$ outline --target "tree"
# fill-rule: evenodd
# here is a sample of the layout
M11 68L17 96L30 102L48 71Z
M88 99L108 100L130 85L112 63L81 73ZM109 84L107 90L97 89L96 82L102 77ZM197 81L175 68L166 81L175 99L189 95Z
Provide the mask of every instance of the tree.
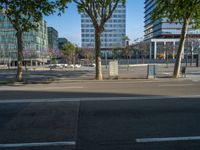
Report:
M138 43L140 44L138 45L140 54L142 59L142 63L144 63L144 59L147 54L148 46L148 42L142 41Z
M124 45L126 48L129 44L130 39L129 38L126 34L123 38L122 36L123 43L124 41Z
M19 82L23 80L23 63L22 65L23 57L23 34L24 32L28 32L31 30L37 30L38 27L43 15L48 15L53 13L57 7L58 5L57 1L41 0L1 0L0 3L0 9L6 16L9 20L16 32L17 44L18 53L17 74L16 78Z
M55 49L50 49L52 48L48 49L47 54L48 52L47 56L48 56L50 60L50 64L56 64L57 62L57 60L59 53L58 54L59 51Z
M157 0L156 2L157 4L155 9L154 9L152 17L154 22L165 17L169 19L167 20L172 23L172 22L176 22L182 24L182 28L181 33L179 45L177 53L176 61L173 74L174 78L178 78L179 77L181 62L181 57L183 53L186 36L188 29L189 25L191 24L196 27L200 27L200 21L199 23L200 17L200 0Z
M74 60L76 52L76 48L75 45L69 42L69 43L64 44L62 50L61 50L64 57L66 61L70 64L76 63L74 61Z
M122 48L120 47L116 47L112 49L112 53L113 59L119 59L117 58L121 55L122 51Z
M27 62L30 61L30 65L32 68L33 63L32 59L37 57L36 51L35 51L31 49L24 49L23 52L23 57L25 61L25 65L27 68Z
M110 19L113 13L117 7L120 1L121 2L122 2L124 5L126 0L72 0L77 4L78 10L78 12L87 14L90 18L93 24L95 32L95 56L96 70L96 74L95 78L98 80L102 80L103 79L102 72L101 64L100 49L100 37L102 32L104 32L104 26L106 22Z
M125 47L121 49L123 50L122 51L127 60L127 67L128 65L127 70L129 70L129 65L130 61L129 63L130 60L129 59L131 58L132 54L131 48L129 46L129 42L130 40L128 36L124 36L122 39L124 42Z
M90 64L94 63L94 50L91 48L85 48L84 50L83 48L81 54L87 61L88 59Z

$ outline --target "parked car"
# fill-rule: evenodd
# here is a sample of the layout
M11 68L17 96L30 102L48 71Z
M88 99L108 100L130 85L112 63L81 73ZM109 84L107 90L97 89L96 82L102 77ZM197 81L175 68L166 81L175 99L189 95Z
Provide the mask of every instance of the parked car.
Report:
M68 67L68 64L63 64L63 67L66 68Z
M93 63L88 66L92 67L96 67L96 65L97 64Z
M80 64L76 64L75 67L76 68L80 68L82 66Z
M63 69L63 64L50 64L49 67L51 69L57 69L55 68Z

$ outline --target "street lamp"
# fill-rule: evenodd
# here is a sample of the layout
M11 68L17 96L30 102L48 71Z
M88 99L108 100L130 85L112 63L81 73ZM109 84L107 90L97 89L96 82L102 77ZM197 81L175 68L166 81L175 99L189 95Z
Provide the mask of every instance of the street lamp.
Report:
M105 33L105 58L106 68L107 70L107 32L106 34L107 30Z
M105 58L106 68L107 70L108 62L108 48L109 46L107 44L107 36L108 32L112 32L113 30L114 29L106 30L105 28Z

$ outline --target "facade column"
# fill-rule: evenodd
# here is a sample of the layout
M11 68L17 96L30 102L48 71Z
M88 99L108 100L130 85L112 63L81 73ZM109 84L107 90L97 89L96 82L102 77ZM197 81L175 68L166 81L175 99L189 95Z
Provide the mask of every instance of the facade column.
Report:
M166 50L167 50L166 46L166 42L164 42L164 49L163 56L165 61L166 59L166 54L167 54Z
M191 46L192 44L191 49L191 58L193 62L194 56L194 46L192 45L194 45L192 41Z
M157 59L157 42L155 40L154 47L154 59Z
M176 43L177 42L173 41L173 55L172 53L173 57L172 55L173 59L175 59L175 53Z
M150 47L149 51L150 49L149 56L150 60L152 60L152 42L150 40L150 45L149 49Z

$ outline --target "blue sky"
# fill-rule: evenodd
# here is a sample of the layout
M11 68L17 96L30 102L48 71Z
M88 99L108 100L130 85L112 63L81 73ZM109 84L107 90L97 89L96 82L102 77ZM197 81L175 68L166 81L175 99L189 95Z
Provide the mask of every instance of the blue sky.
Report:
M77 11L76 5L73 3L68 5L68 8L65 13L60 16L55 15L57 14L51 16L45 17L46 22L47 20L47 25L53 27L58 31L59 35L59 37L65 37L72 42L76 44L81 45L81 23L80 16ZM135 39L143 36L143 32L144 28L143 29L144 23L144 1L142 0L127 0L127 5L126 3L127 9L126 28L126 33L131 40L131 42Z

